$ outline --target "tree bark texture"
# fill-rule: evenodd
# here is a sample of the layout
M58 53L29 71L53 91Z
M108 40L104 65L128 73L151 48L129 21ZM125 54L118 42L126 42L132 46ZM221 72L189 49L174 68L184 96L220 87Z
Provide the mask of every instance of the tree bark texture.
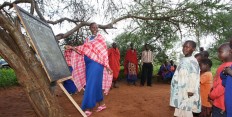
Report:
M17 26L0 11L0 56L4 58L10 65L15 72L17 77L17 79L20 85L22 85L34 109L38 116L43 117L64 117L65 115L61 107L59 106L55 95L51 93L50 89L49 91L50 86L50 82L46 73L38 59L35 55L37 55L35 53L29 45L26 40L24 36L20 30L18 30Z

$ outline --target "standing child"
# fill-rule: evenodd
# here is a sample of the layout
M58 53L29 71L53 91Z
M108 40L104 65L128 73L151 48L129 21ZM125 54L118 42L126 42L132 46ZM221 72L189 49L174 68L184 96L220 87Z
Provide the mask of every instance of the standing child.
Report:
M232 66L230 65L224 69L220 76L221 76L222 80L222 83L225 88L225 104L227 115L227 117L232 117L232 99L231 101L232 93ZM232 38L230 41L230 47L232 50Z
M200 53L198 53L194 55L198 62L199 64L200 62L203 58L202 54Z
M212 87L213 78L212 71L211 73L210 69L212 66L212 61L209 59L202 59L200 63L201 74L200 75L200 90L202 105L201 113L200 113L199 117L210 117L211 115L211 110L212 106L210 102L208 100L208 96L210 92L211 87Z
M214 78L213 86L211 90L212 90L209 95L209 99L213 101L212 113L212 117L226 117L227 115L225 110L225 106L224 95L225 90L222 84L222 81L220 77L220 73L222 72L224 68L231 65L232 63L232 56L230 47L229 43L224 43L226 44L222 44L218 49L218 55L219 59L223 62L218 68L216 74Z
M181 59L179 64L174 74L173 78L171 82L171 91L170 102L170 106L175 107L175 109L174 116L181 117L193 117L193 116L192 112L199 113L201 110L201 103L199 87L200 87L200 70L198 62L194 56L191 54L195 51L196 45L197 44L193 41L189 40L184 43L182 51L185 56Z
M222 83L225 88L225 108L226 106L225 110L226 108L227 117L232 117L232 99L231 101L232 93L232 66L228 67L226 67L222 73L221 72L220 76L222 80Z

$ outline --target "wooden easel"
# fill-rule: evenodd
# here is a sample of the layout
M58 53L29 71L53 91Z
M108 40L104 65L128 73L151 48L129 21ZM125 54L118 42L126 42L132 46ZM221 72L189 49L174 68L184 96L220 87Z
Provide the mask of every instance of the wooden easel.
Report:
M66 95L69 99L71 102L82 115L83 117L87 117L87 116L80 107L75 101L72 97L71 95L70 97L70 95L65 88L62 83L67 80L73 78L71 76L66 78L60 79L58 80L57 83Z

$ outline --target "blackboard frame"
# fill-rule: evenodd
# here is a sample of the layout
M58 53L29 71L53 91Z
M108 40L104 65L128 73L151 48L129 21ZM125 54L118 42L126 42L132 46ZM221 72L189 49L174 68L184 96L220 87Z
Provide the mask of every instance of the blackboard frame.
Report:
M34 47L36 52L38 55L42 65L43 65L44 68L50 81L51 82L56 81L60 79L69 77L72 75L71 74L68 67L63 55L55 37L51 27L45 22L34 16L29 13L23 9L18 6L14 4L14 7L17 12L17 14L19 17L29 37L33 47ZM45 30L47 31L43 32L46 34L37 36L39 35L37 34L40 30L40 33ZM47 38L46 39L41 41L41 40L38 39L42 39L39 37L42 36L49 37ZM34 30L37 28L40 29L38 32ZM36 28L34 25L34 23L38 24ZM47 44L51 44L52 42L52 46ZM48 48L45 50L46 46ZM55 61L52 60L56 59L55 60ZM56 61L57 59L57 63Z

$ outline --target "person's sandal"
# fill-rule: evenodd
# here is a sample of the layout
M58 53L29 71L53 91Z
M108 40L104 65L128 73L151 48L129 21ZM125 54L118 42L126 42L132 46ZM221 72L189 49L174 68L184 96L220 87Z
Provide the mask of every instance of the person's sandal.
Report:
M93 113L90 111L85 111L85 113L87 116L88 117Z
M97 112L99 112L107 108L105 104L104 104L100 106L99 106L96 111Z

